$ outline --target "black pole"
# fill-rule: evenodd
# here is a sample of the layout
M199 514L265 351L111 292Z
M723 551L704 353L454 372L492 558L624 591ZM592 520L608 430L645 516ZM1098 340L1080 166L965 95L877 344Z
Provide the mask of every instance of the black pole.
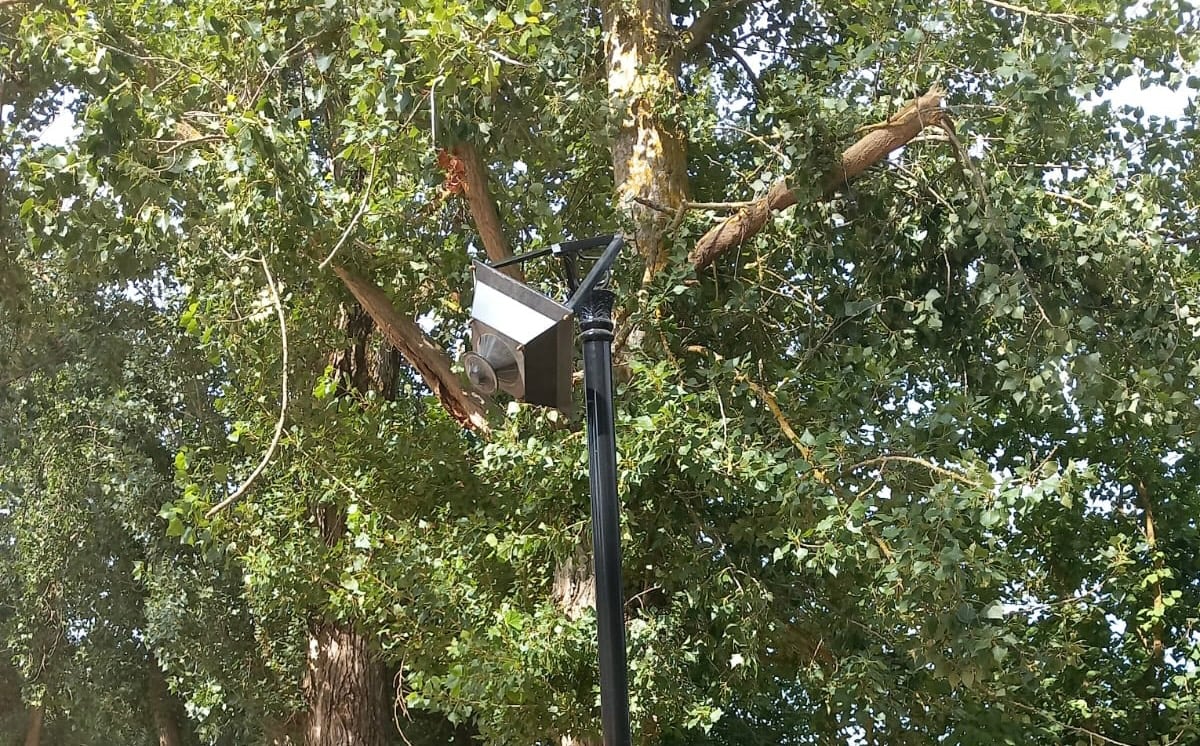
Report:
M578 300L576 307L583 345L589 472L592 516L603 746L627 746L631 745L626 649L623 619L623 606L613 398L611 349L614 325L612 319L613 293L607 289L593 288Z

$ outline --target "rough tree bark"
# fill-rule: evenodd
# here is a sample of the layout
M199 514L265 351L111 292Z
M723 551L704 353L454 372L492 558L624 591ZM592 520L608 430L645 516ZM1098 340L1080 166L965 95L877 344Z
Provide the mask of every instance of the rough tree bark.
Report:
M825 195L831 195L853 178L911 140L926 127L946 122L942 108L943 91L937 86L910 102L886 122L871 127L865 135L842 154L837 165L821 179ZM772 213L796 204L798 198L784 178L771 185L767 195L722 222L704 234L689 254L689 260L697 270L705 269L724 253L740 245L760 231Z
M478 231L488 259L494 263L512 256L511 247L503 231L498 209L488 186L488 171L477 149L472 143L464 141L452 147L452 154L457 158L463 169L462 192L467 201L472 220ZM523 282L523 274L519 265L513 265L502 270L515 279Z
M309 707L304 737L307 746L384 746L389 743L388 734L386 679L366 636L349 624L321 621L310 626L308 670L305 682Z
M616 195L622 208L628 211L634 224L634 239L645 264L645 279L652 277L667 261L664 236L672 218L670 214L647 207L646 202L674 209L682 204L687 195L686 145L684 136L661 118L655 109L663 99L672 100L678 97L678 55L672 45L675 35L671 21L669 0L605 0L602 8L608 69L607 76L610 103L621 118L613 141L612 154Z
M304 724L304 741L307 746L385 746L388 742L388 681L368 636L350 622L316 618L310 620L307 670L303 685L309 709ZM330 363L338 378L341 393L350 395L374 392L384 398L394 398L399 367L399 353L380 336L370 316L358 307L342 309L339 326L346 331L350 345L330 355ZM333 504L312 504L310 511L325 544L331 548L344 536L346 516L344 508Z
M29 717L26 729L24 741L24 746L40 746L44 720L44 706L38 705L29 709Z
M160 746L181 746L182 742L175 702L155 661L152 659L147 662L147 683L149 704L153 718L157 739Z

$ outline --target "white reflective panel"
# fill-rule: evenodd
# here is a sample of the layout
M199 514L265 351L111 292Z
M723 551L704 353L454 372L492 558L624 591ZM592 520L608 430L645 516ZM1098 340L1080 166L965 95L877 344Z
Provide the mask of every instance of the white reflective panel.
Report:
M508 336L520 344L526 344L554 326L555 321L505 295L496 289L482 283L477 283L472 310L472 316Z

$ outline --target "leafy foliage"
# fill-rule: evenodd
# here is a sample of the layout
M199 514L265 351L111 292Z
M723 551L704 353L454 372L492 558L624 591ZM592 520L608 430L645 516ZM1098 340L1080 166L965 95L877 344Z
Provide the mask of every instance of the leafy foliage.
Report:
M1197 87L1196 10L1170 3L1053 2L1044 9L984 0L952 4L673 3L679 85L645 91L658 122L687 141L690 197L707 204L758 196L784 176L800 203L700 275L685 257L722 208L683 209L671 216L666 267L650 273L627 256L614 274L626 330L617 400L634 737L642 743L1188 743L1198 737L1197 396L1196 103L1177 119L1114 103L1109 93L1133 76L1183 92ZM367 276L450 357L462 349L469 259L483 255L462 201L444 191L438 151L465 140L485 152L489 183L512 244L524 249L631 225L630 206L613 202L612 148L627 115L610 97L601 16L617 7L542 2L106 3L0 9L5 252L0 265L3 407L0 527L0 698L46 708L49 742L136 743L153 739L148 672L164 673L197 742L280 742L305 709L304 682L312 625L332 621L364 633L393 682L404 738L432 743L473 736L491 743L548 743L598 727L593 618L556 601L556 571L572 563L587 535L585 436L563 417L511 403L486 437L461 430L414 367L380 375L396 358L376 334L359 334L353 301L330 264ZM823 179L844 144L936 82L946 86L955 137L930 130L862 178L831 196ZM65 109L79 128L65 146L42 142L41 127ZM529 266L530 283L556 293L553 268ZM212 517L209 509L244 485L245 499Z

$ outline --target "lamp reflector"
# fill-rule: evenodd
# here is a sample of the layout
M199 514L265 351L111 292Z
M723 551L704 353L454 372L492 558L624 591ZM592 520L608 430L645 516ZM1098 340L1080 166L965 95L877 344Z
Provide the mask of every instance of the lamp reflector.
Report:
M467 377L475 389L487 396L500 390L521 401L556 408L566 413L570 410L573 339L573 315L570 309L492 267L476 262L474 266L476 283L471 315L471 351L461 358Z

